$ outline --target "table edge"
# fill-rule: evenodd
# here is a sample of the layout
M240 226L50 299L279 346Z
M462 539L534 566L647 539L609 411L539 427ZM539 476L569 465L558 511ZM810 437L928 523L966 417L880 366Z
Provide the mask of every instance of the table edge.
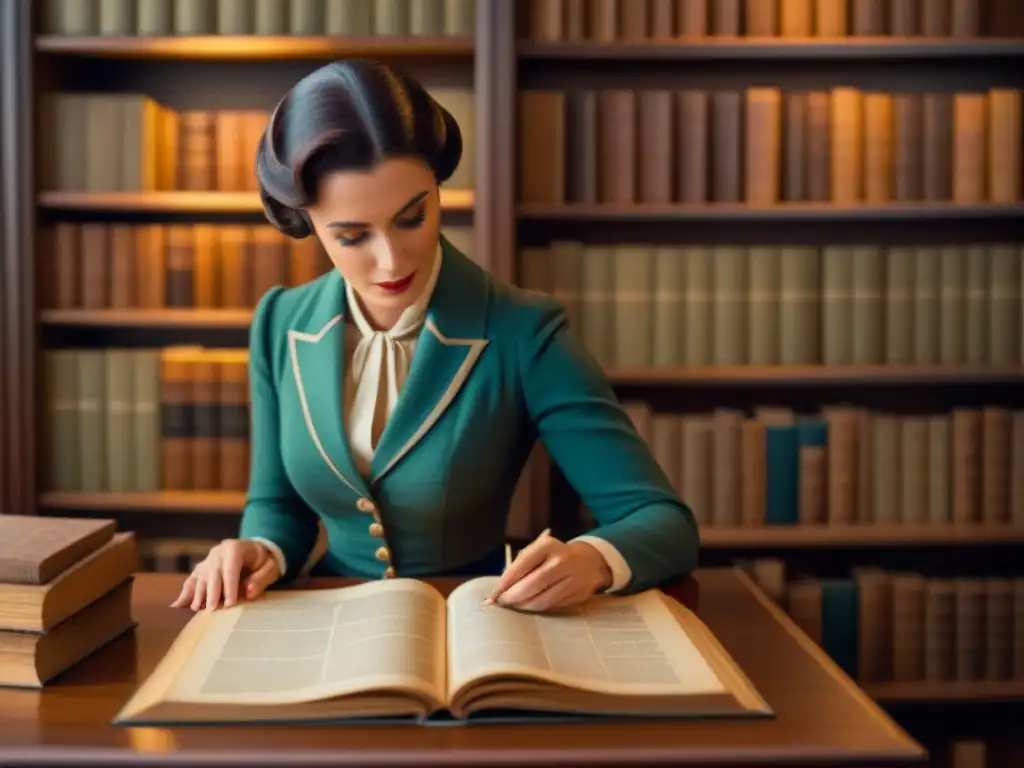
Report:
M142 752L105 747L87 748L61 746L41 749L26 747L0 751L0 762L4 767L69 765L80 766L222 766L226 768L276 765L299 766L379 766L396 767L433 765L454 766L499 766L511 768L533 765L584 765L588 766L661 765L778 766L780 761L805 766L833 766L837 768L879 766L913 766L927 758L927 753L909 749L899 753L873 751L853 752L824 748L788 747L750 751L735 747L724 750L704 748L680 749L629 747L601 750L557 748L503 750L499 751L448 749L363 749L352 751L324 749L310 751L294 749L261 749L258 753L230 750L205 750Z

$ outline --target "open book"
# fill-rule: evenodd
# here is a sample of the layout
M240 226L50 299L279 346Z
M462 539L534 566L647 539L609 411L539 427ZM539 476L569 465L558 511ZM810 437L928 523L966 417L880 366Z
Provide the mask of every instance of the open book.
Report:
M522 719L544 715L687 715L691 716L768 715L772 712L710 632L692 613L655 589L633 596L598 596L580 607L549 614L531 614L484 603L497 577L484 577L464 582L446 598L430 584L410 579L379 581L335 589L269 592L254 602L194 615L156 669L114 719L117 724L161 724L331 721L355 718L439 721Z

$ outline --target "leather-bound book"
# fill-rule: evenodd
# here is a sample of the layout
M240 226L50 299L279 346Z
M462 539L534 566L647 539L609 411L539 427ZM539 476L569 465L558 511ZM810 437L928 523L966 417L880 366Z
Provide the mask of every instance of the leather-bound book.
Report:
M638 152L637 131L637 100L635 91L622 89L602 91L598 97L598 156L600 160L598 176L598 189L600 202L620 204L631 204L637 201L637 156Z
M741 35L741 0L711 0L711 31L713 36L733 37Z
M953 121L953 98L947 93L931 93L923 95L922 104L922 118L923 140L922 154L923 172L923 196L925 200L940 201L950 200L952 191Z
M948 579L933 578L928 581L925 591L924 637L924 679L928 681L948 681L954 679L955 598L953 582Z
M954 580L955 600L955 648L956 652L954 666L955 679L961 681L977 681L982 679L984 662L984 642L986 593L984 579L959 578Z
M104 519L88 519L8 515L0 515L0 583L41 585L48 583L111 540L116 528L115 521Z
M578 90L567 93L565 99L565 194L568 202L593 203L597 202L597 139L598 135L597 118L597 94L591 90ZM673 166L669 165L667 170L671 172Z
M893 575L892 588L893 622L892 626L893 658L893 680L899 682L921 681L924 677L924 648L926 579L918 574L907 573Z
M885 32L885 9L884 0L851 0L851 22L852 34L856 36L882 36Z
M778 21L779 15L778 0L746 0L744 26L744 35L748 37L773 37L778 35Z
M641 90L637 96L638 105L637 125L638 137L638 182L639 202L646 203L669 204L673 198L673 172L675 165L673 154L674 146L673 93L668 90Z
M708 34L709 24L709 12L707 0L676 0L677 10L675 27L677 36L683 38L702 38Z
M560 92L524 92L519 94L518 159L519 176L518 185L518 194L520 202L558 204L565 202L565 156L566 152L565 119L565 95Z
M741 512L741 524L745 527L756 527L764 524L766 500L765 489L765 425L763 421L753 418L746 418L741 427L740 443L741 461L741 492L740 496Z

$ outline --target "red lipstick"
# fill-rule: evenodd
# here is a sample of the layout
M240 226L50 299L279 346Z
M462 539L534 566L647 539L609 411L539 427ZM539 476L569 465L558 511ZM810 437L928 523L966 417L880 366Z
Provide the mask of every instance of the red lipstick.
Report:
M403 293L409 289L415 277L415 272L408 276L397 281L381 282L375 284L386 292L393 295L398 295Z

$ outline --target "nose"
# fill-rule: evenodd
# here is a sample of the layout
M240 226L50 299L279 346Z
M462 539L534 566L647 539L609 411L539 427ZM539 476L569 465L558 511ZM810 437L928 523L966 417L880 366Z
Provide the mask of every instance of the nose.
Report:
M374 256L378 271L383 274L392 275L397 267L398 262L396 248L387 235L383 234L374 240Z

